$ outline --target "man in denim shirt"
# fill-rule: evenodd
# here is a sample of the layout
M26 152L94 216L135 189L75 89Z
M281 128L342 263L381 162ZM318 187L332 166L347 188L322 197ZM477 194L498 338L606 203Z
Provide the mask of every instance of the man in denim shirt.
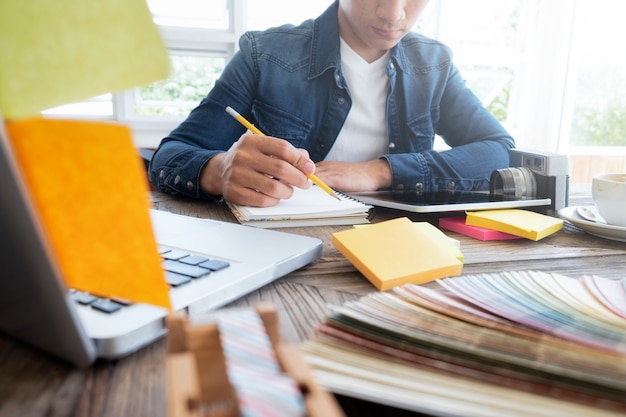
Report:
M515 142L468 88L453 63L450 50L440 43L411 31L428 0L337 0L317 19L260 32L247 33L240 39L240 48L208 95L180 126L163 139L150 164L150 181L161 191L199 198L223 198L234 203L267 207L291 196L294 186L305 188L310 186L307 174L314 172L331 187L343 191L369 191L381 189L428 191L488 189L490 172L509 165L508 151ZM252 134L224 111L229 105L258 127L266 136ZM444 151L432 150L436 133L451 147Z

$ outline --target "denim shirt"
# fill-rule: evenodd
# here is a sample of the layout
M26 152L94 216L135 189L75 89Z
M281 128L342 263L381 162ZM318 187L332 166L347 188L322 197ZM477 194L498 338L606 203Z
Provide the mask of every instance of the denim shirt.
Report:
M245 128L224 111L227 106L234 108L267 135L287 140L297 147L305 148L314 162L323 160L334 143L350 110L351 96L341 72L337 2L316 19L306 21L298 26L288 25L261 32L248 32L239 41L240 49L229 62L212 90L179 126L163 139L150 164L149 173L151 184L163 191L198 198L216 198L200 191L199 180L201 170L211 157L228 149L245 132ZM471 190L488 189L491 171L509 166L508 149L515 145L512 138L466 86L459 72L452 62L451 52L444 44L415 33L409 33L392 49L387 66L390 87L386 107L388 139L388 154L384 156L391 168L394 190L414 191ZM444 151L432 150L436 133L452 148Z

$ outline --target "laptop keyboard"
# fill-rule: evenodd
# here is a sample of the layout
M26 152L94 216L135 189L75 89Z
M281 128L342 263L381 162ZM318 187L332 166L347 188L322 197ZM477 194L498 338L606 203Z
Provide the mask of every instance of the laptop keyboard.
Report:
M231 266L228 262L223 261L193 254L185 251L163 247L159 247L159 252L162 259L162 264L165 274L165 279L168 284L173 287L178 287L189 283L194 279L203 278ZM74 301L81 305L90 306L94 309L104 313L114 313L131 304L129 301L115 298L105 298L84 292L73 290L69 290Z

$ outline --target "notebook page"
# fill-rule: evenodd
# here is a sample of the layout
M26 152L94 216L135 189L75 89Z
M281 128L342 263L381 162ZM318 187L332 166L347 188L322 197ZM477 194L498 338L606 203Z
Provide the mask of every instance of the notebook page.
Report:
M340 201L329 195L317 186L314 185L306 190L294 187L294 194L290 199L282 200L275 206L269 207L252 207L246 206L230 205L231 209L236 210L240 213L245 220L290 219L304 219L309 218L332 217L369 212L371 206L364 204L341 193L336 193Z

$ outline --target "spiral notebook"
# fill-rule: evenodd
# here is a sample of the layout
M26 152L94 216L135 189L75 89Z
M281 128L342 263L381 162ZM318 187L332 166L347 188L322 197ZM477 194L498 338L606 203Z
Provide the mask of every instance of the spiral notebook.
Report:
M327 225L349 225L369 223L373 213L373 206L361 202L337 191L338 200L329 195L317 186L313 185L307 190L294 187L294 193L291 198L280 201L277 205L270 207L252 207L227 203L235 216L240 223L252 226L266 228L274 228Z

